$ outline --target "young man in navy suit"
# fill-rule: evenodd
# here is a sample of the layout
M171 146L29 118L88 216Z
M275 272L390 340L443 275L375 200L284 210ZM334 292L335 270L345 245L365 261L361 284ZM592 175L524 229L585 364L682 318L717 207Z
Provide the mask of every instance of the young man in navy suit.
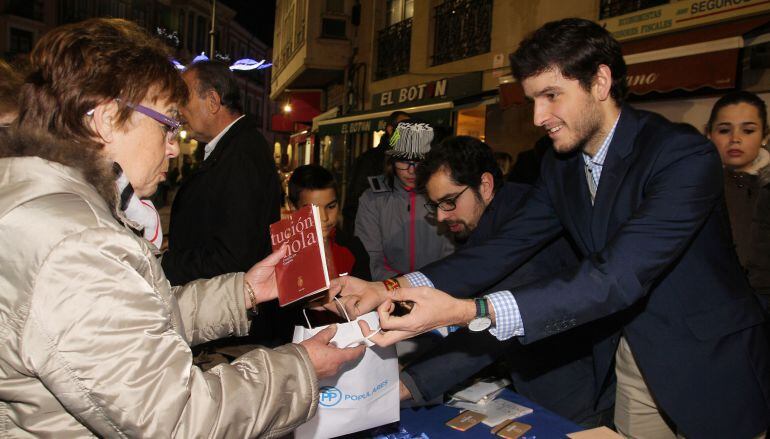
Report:
M503 357L517 392L556 413L586 427L593 427L611 422L615 393L614 381L607 382L601 389L594 388L593 343L602 334L587 325L581 329L531 345L523 345L514 337L502 343L486 332L472 332L464 328L450 334L422 355L399 359L404 367L401 372L401 398L415 404L423 405L445 393L452 387ZM456 136L446 139L431 149L417 169L417 189L426 193L428 210L434 214L437 221L445 223L461 246L476 246L495 234L522 208L531 185L506 182L490 147L474 137ZM485 289L493 291L518 287L577 265L579 260L573 247L563 235L548 244L528 261ZM466 272L457 272L456 277L468 276Z
M615 372L617 376L615 423L619 432L627 437L656 438L764 437L769 421L770 367L764 315L742 271L733 248L723 194L721 164L715 147L699 134L650 113L638 111L623 103L626 90L626 69L619 43L601 26L583 19L566 19L544 25L521 43L511 59L513 73L534 105L534 123L545 129L555 146L543 159L541 177L524 206L494 237L384 285L344 278L331 292L341 291L347 307L356 313L379 306L382 327L388 331L372 338L384 345L442 325L467 324L471 330L488 330L500 340L516 337L525 345L585 324L615 324L617 331L594 346L595 379L600 382ZM489 281L522 264L546 241L563 231L572 236L583 258L577 267L509 291L494 292L479 300L457 299L481 293ZM412 302L411 313L401 317L391 315L395 302ZM456 272L468 274L458 280Z

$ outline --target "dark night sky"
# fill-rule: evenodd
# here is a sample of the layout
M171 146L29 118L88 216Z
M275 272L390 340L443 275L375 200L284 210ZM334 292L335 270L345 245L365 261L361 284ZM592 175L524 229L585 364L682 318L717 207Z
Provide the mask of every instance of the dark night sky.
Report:
M276 0L218 0L236 11L235 20L268 45L272 46L273 33L274 29L275 6Z

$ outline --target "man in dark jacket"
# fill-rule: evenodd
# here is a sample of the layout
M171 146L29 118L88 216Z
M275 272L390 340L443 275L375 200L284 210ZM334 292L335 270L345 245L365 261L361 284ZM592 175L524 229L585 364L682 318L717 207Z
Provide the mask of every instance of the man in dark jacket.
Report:
M518 392L556 413L589 427L609 421L614 400L614 384L606 382L598 392L594 387L592 347L595 331L591 328L525 347L514 339L500 342L488 333L471 332L464 328L451 334L434 348L408 364L401 374L403 398L411 398L420 403L430 400L502 357L507 357L512 380ZM447 139L430 151L418 169L418 188L427 191L430 209L436 214L438 220L446 223L465 248L477 245L496 233L523 205L531 186L514 183L505 183L490 147L473 137L460 136ZM578 256L564 237L558 237L525 264L485 290L510 289L578 265Z
M162 264L165 274L174 286L200 278L209 278L228 272L244 271L271 252L269 225L280 218L280 185L271 152L253 117L243 115L240 92L231 71L222 63L206 61L192 64L182 75L189 88L189 101L181 110L195 140L206 143L203 163L183 179L172 206L169 235L169 249L163 254ZM271 328L266 325L258 331L262 337ZM264 321L265 314L261 312L259 321Z

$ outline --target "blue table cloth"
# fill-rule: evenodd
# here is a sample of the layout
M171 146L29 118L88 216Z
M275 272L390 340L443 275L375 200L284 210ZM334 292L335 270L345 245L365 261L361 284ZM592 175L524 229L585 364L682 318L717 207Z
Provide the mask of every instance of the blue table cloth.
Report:
M400 426L404 428L415 437L424 432L430 439L453 439L489 438L493 437L490 432L491 428L481 423L464 432L457 431L445 425L447 421L458 415L462 410L441 405L419 408L415 409L407 408L400 410L401 417ZM534 409L533 413L516 419L517 422L528 424L532 426L523 438L531 439L535 438L540 439L563 438L569 433L584 430L582 427L541 407L529 400L509 390L505 389L497 398L507 400Z

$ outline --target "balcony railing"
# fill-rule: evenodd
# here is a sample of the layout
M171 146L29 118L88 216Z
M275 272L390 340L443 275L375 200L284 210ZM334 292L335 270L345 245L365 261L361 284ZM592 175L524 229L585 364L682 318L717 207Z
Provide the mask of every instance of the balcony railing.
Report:
M435 7L435 25L433 65L438 65L462 59L489 52L491 40L492 14L493 0L448 0Z
M412 23L412 19L408 18L385 28L378 32L377 50L377 65L375 75L378 80L395 76L409 72L410 62Z
M671 0L601 0L600 11L600 19L605 19L661 5L668 4Z

